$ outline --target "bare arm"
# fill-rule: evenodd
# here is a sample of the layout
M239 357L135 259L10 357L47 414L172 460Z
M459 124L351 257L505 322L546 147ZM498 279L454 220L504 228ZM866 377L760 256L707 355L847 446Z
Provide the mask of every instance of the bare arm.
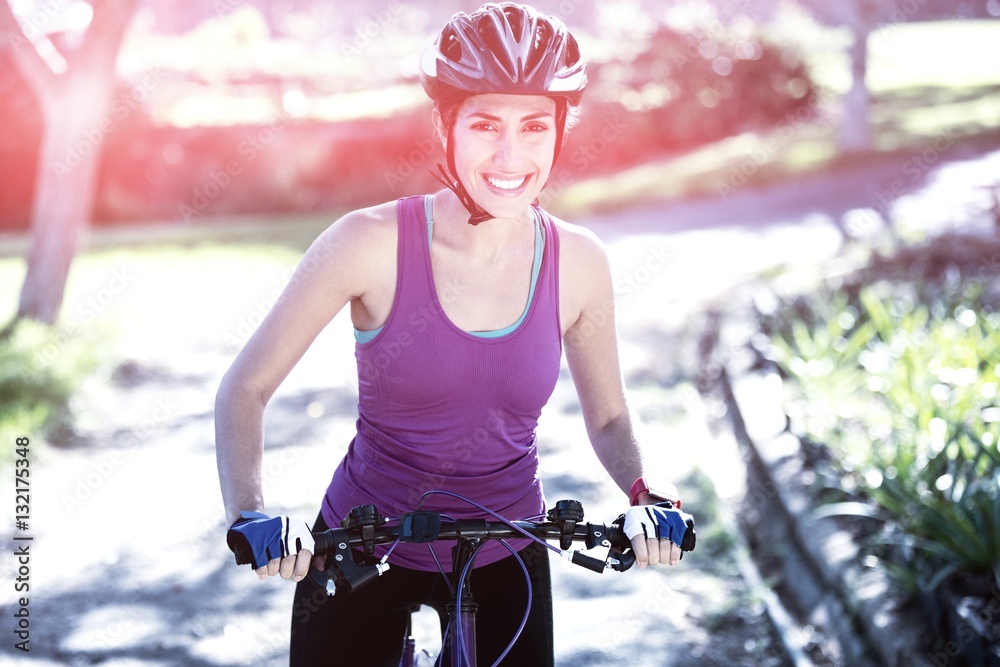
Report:
M634 420L628 408L619 359L615 321L614 294L607 254L598 241L586 233L560 235L568 241L561 274L561 286L573 285L569 310L569 325L564 336L568 364L578 393L589 438L598 458L622 491L629 497L632 483L644 473L642 451L636 437ZM631 540L638 564L643 567L649 564L668 563L676 566L681 556L680 547L665 539L643 539L637 536ZM652 502L648 494L639 498L640 505Z
M227 521L232 524L243 510L264 511L261 469L264 440L263 414L268 401L320 332L348 302L365 299L372 272L379 269L377 257L386 253L379 245L383 240L387 210L374 209L349 214L326 230L307 251L282 294L235 360L221 382L216 398L215 412L217 464ZM395 256L395 244L388 250ZM391 218L394 224L395 211L392 207Z
M599 460L626 495L635 479L644 473L641 450L637 441L632 417L627 404L625 387L620 368L615 323L615 304L610 269L605 251L596 239L578 233L571 243L574 247L567 256L570 265L565 268L563 285L572 284L578 296L575 320L568 328L564 337L567 360L580 401L589 438Z

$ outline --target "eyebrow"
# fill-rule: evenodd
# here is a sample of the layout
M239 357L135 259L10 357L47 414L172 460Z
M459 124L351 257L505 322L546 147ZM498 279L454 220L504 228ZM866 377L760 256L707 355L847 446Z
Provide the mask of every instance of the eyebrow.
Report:
M547 117L552 118L555 116L551 113L546 111L541 111L521 117L520 121L523 122ZM503 118L483 112L473 112L468 115L468 118L478 118L498 122L503 120Z

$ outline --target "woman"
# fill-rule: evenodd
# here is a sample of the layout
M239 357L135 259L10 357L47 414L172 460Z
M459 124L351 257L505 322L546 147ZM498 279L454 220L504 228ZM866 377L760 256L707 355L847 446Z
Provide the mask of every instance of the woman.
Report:
M222 381L217 402L217 443L220 479L228 518L245 529L266 518L261 489L262 413L269 398L321 330L347 304L355 327L359 380L358 431L328 488L314 530L337 524L353 506L372 502L390 517L412 509L423 491L442 488L473 498L506 516L522 518L544 513L534 433L539 413L556 385L563 348L579 397L589 437L598 457L634 505L656 502L644 485L642 461L627 407L616 347L612 284L606 252L590 232L554 219L533 204L545 183L586 84L585 66L574 38L560 21L525 6L487 4L471 15L456 14L421 58L421 82L434 103L433 121L449 167L439 167L446 189L428 197L412 197L347 214L324 232L307 252L295 276ZM357 660L370 665L398 663L402 643L383 639L396 626L401 639L408 610L417 603L442 607L449 597L426 544L399 544L392 553L388 573L357 593L326 598L307 575L311 559L307 526L288 522L294 530L256 572L262 579L275 574L298 581L292 626L292 664L322 664L347 644L358 647ZM513 635L526 604L522 572L502 546L491 541L476 557L475 596L480 606L478 651L484 664L491 664ZM529 566L533 592L532 618L510 656L511 664L552 664L551 596L546 552L530 545L521 552ZM679 544L652 536L632 539L639 564L678 563ZM458 517L480 516L475 509L445 496L430 496L422 506ZM442 563L450 563L448 548L437 551Z

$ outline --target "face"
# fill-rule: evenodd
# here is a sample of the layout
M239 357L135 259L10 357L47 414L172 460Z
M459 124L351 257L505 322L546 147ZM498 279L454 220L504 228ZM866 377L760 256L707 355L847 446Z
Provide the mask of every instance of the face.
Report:
M485 210L498 219L522 216L541 191L552 167L556 137L555 100L542 96L487 94L468 97L457 111L453 132L455 167L459 178L472 198ZM443 141L447 141L447 131L438 118L438 130Z

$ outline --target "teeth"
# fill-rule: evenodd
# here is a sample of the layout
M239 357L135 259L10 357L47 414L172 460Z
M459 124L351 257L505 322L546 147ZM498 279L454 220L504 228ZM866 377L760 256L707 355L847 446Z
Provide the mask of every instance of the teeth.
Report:
M486 180L494 187L505 190L513 190L522 186L527 181L527 175L517 180L501 179L491 176L487 176Z

